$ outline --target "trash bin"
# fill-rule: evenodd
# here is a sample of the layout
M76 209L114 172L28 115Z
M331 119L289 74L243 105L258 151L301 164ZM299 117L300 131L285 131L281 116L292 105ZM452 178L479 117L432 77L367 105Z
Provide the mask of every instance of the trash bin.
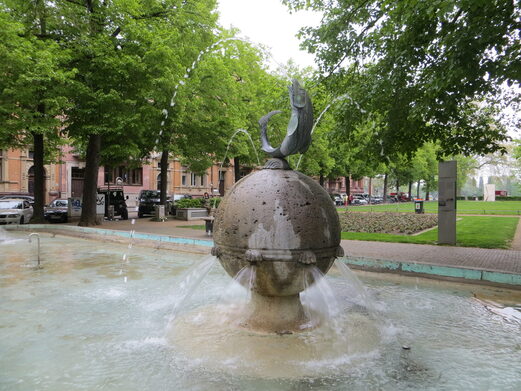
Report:
M203 219L205 222L205 229L208 236L211 236L213 232L213 227L214 217L212 216L207 216L209 217L204 217Z
M416 199L414 203L415 207L415 213L418 214L423 214L424 212L424 202L425 201Z

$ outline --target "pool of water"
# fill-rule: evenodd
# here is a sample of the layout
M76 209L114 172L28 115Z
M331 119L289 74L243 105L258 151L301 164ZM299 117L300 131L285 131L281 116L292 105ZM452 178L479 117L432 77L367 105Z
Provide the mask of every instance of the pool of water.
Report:
M327 278L341 309L338 316L350 337L327 346L327 335L316 331L294 335L253 335L215 323L237 289L218 263L214 264L192 297L186 301L176 320L185 326L173 328L171 319L186 272L191 265L209 261L204 256L151 248L140 248L41 233L41 269L36 267L36 242L28 243L25 232L0 233L0 389L19 390L267 390L369 390L438 389L521 390L521 324L517 318L520 293L498 289L365 274L362 279L378 313L378 326L362 311L342 312L343 302L348 302L349 282L333 271ZM370 339L375 328L379 331L367 349L350 350L359 334Z

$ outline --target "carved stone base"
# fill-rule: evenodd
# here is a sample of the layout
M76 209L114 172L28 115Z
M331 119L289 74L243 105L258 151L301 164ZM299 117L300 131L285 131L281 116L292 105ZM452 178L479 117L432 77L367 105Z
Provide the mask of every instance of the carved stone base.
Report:
M248 318L243 322L242 326L249 329L261 332L283 334L297 332L304 330L309 321L304 312L299 295L283 296L262 296L252 291L252 296L250 301L251 311Z

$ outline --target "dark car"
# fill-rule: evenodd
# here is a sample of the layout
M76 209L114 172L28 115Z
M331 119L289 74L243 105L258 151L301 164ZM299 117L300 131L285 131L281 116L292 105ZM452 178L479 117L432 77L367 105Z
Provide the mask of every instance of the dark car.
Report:
M142 190L139 195L138 217L140 218L146 215L153 215L155 212L155 206L160 204L160 191L156 190ZM167 204L171 204L171 197L166 197Z
M114 216L120 216L124 220L128 220L128 211L126 201L129 197L125 197L123 189L124 188L118 187L113 188L111 185L111 188L98 188L98 193L105 195L105 217L109 218L109 205L112 205L114 208Z
M56 199L51 202L48 207L45 207L44 212L44 217L47 221L52 222L62 222L66 223L68 220L68 199Z

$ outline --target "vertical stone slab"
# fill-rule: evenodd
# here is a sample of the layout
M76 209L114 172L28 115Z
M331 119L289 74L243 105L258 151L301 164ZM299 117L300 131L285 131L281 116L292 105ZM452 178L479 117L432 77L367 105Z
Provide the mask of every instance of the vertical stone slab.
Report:
M438 243L456 245L456 191L457 161L447 161L445 162L439 162L439 175L438 185L439 189L438 204Z
M495 193L496 187L495 189L495 184L486 184L484 187L484 196L483 200L486 201L495 201Z

